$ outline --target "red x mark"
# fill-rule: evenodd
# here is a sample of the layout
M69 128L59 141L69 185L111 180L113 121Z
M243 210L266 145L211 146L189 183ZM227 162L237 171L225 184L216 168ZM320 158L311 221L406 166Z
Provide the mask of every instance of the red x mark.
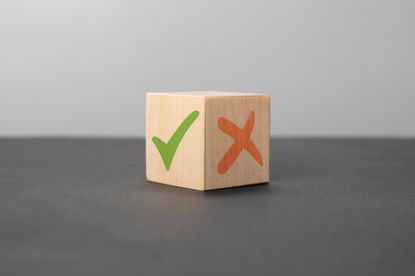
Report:
M232 165L236 160L242 151L244 149L248 151L261 167L263 166L263 161L260 152L252 141L250 137L254 125L255 119L255 115L254 111L251 111L243 129L241 129L232 122L223 117L218 118L218 123L219 127L222 131L230 136L235 139L233 144L225 154L218 164L217 169L220 174L224 174Z

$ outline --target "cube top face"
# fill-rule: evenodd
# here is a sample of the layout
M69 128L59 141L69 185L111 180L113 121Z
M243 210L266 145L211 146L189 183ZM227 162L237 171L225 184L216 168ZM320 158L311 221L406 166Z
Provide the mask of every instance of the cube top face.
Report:
M182 92L149 92L148 91L147 96L151 95L162 96L162 95L169 96L180 96L201 97L206 97L204 98L211 97L240 97L261 96L267 96L266 94L254 93L229 92L219 91L184 91Z
M227 92L204 91L199 92L147 93L146 108L146 163L147 179L151 181L199 190L207 190L269 182L269 133L270 97L264 94L254 94Z

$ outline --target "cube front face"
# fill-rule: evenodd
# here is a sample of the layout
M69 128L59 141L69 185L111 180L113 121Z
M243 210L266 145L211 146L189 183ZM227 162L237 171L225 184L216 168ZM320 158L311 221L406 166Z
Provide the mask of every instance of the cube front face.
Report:
M222 188L268 182L269 180L269 150L270 100L269 96L235 96L233 97L215 97L207 98L205 106L206 112L206 132L205 137L206 141L205 174L205 190Z
M220 93L147 93L146 112L146 165L147 179L151 181L199 190L207 190L269 182L269 147L270 99L267 95Z
M199 190L204 190L204 162L205 144L204 135L205 121L204 98L200 97L184 96L152 93L148 93L146 99L146 169L147 179L151 181Z

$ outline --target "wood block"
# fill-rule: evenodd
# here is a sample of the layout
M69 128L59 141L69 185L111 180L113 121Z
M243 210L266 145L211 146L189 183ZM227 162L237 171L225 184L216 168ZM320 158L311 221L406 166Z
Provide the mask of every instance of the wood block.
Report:
M269 182L269 147L270 125L270 96L263 94L256 94L206 91L208 92L199 92L147 93L146 100L146 172L148 181L156 182L199 190L209 190L260 183Z

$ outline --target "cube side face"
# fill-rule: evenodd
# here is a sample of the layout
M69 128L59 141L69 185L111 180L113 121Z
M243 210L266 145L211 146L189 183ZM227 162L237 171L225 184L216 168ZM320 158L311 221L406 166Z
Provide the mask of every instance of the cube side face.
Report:
M147 180L155 182L199 190L204 190L205 142L205 106L203 97L181 96L151 93L146 95L146 170Z
M205 154L206 158L205 165L205 189L207 190L269 182L269 155L270 133L270 96L253 96L251 97L214 97L206 99L206 139Z

